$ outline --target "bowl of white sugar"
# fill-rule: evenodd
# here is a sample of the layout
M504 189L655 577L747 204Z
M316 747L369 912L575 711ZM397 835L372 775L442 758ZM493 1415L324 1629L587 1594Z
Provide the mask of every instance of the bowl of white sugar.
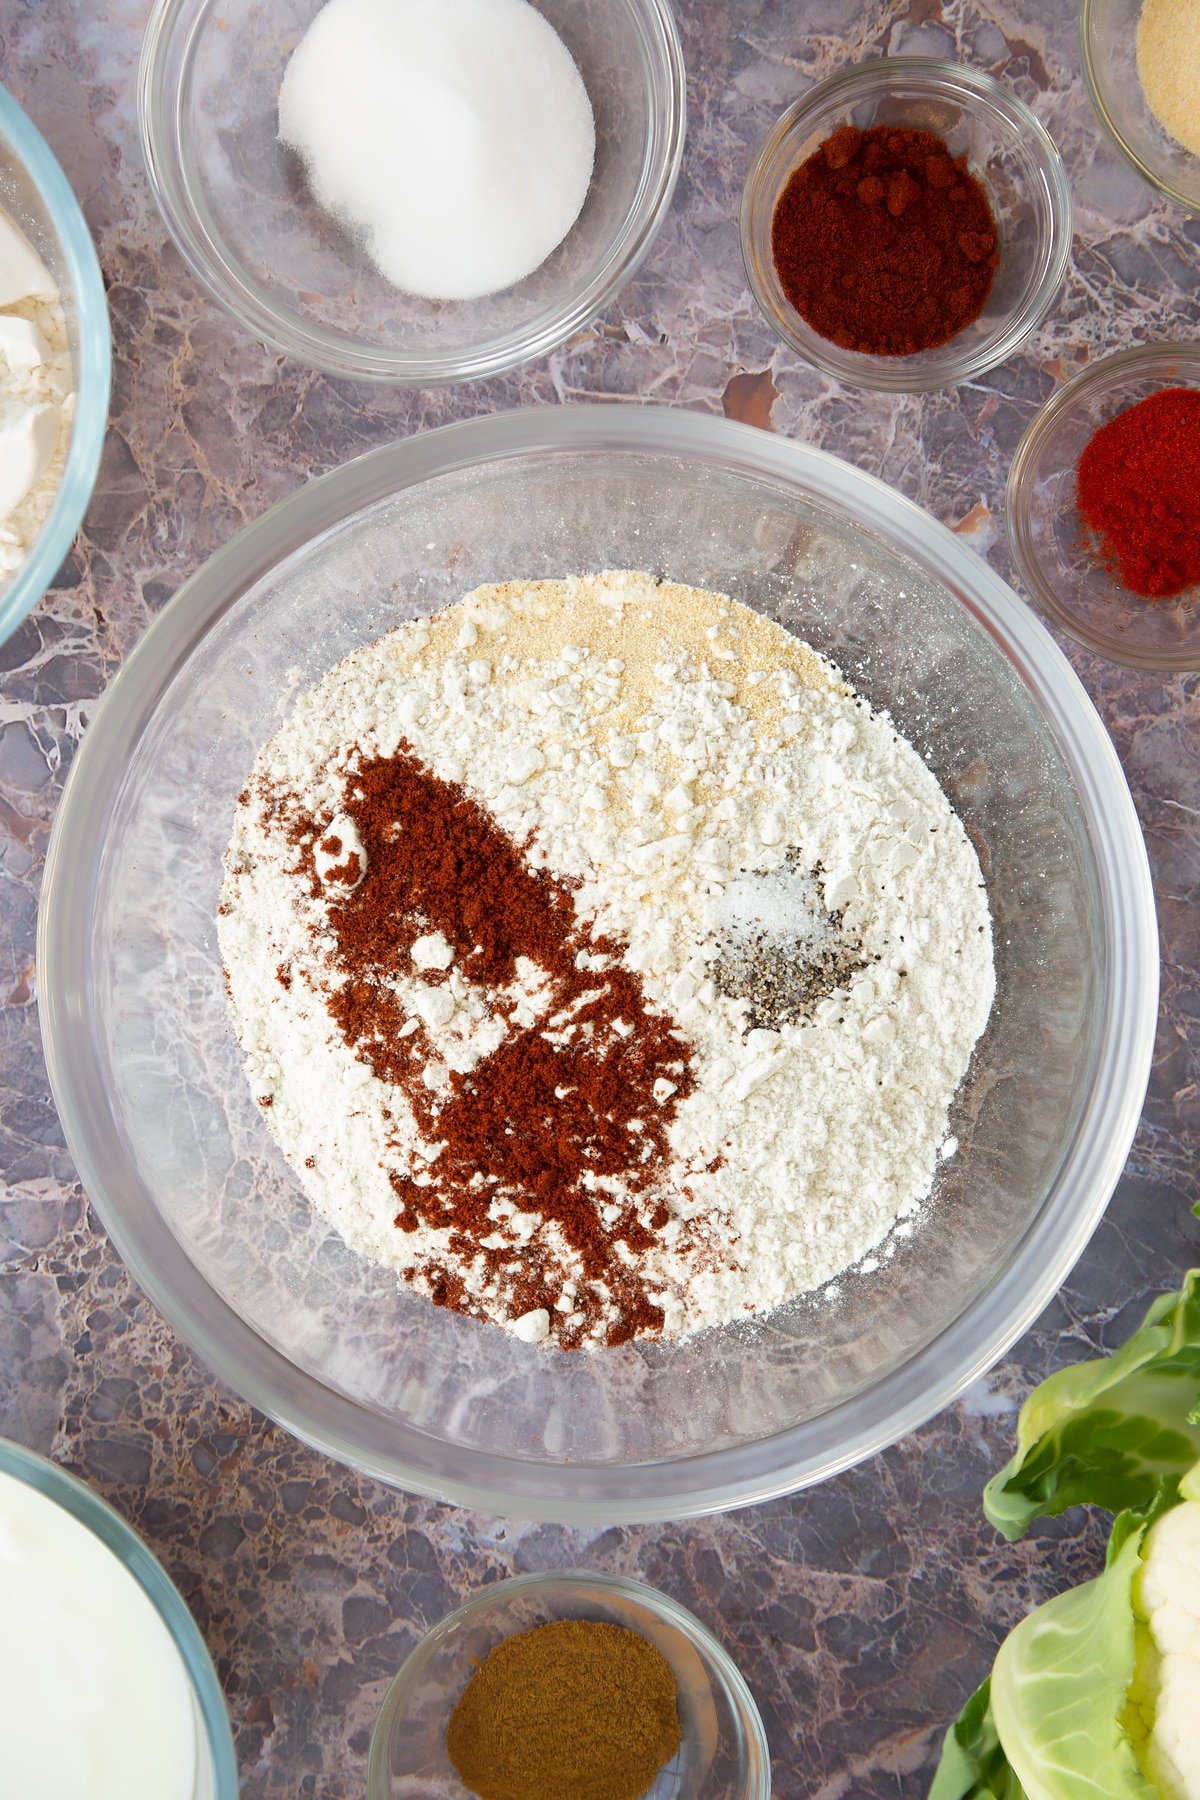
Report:
M571 1521L661 1518L743 1503L810 1483L883 1447L961 1392L1033 1321L1083 1249L1121 1172L1145 1091L1155 1022L1158 946L1145 848L1117 757L1084 691L1039 621L961 541L882 484L831 457L721 418L603 406L498 413L391 445L312 484L234 539L161 614L110 691L75 760L48 851L38 940L43 1032L52 1086L83 1184L133 1272L191 1345L243 1395L325 1450L394 1483L498 1512Z
M578 332L611 300L641 262L671 202L686 126L682 48L668 0L424 0L240 0L216 8L209 0L157 0L146 30L139 76L140 131L155 194L174 242L215 298L263 341L332 375L412 385L480 378L543 355Z
M0 1438L0 1792L25 1800L129 1800L135 1795L158 1800L237 1800L237 1774L231 1732L216 1672L194 1621L173 1583L128 1525L83 1483L35 1453Z
M88 228L70 184L46 142L15 100L0 87L0 644L18 628L53 580L71 547L94 487L106 428L110 381L111 335L103 280Z

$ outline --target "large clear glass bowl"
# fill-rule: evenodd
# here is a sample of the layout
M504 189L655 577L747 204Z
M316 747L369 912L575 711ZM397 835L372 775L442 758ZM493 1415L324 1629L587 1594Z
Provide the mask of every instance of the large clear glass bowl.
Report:
M77 754L49 846L38 941L42 1022L52 1084L84 1184L136 1276L182 1334L237 1390L302 1436L387 1481L513 1516L629 1521L726 1507L807 1484L882 1447L949 1402L1031 1323L1086 1245L1120 1173L1144 1097L1156 1013L1158 941L1145 849L1119 762L1087 697L1037 617L957 538L879 482L824 454L729 421L673 410L599 406L524 410L450 426L377 451L308 486L229 542L161 613L114 684ZM960 1144L917 1231L880 1270L844 1281L840 1301L802 1300L764 1319L675 1344L635 1344L593 1355L538 1351L494 1327L437 1309L346 1249L314 1213L262 1122L227 1018L214 916L235 800L285 698L396 621L441 607L482 581L633 565L735 595L824 649L926 755L978 845L995 920L999 997L956 1113Z
M669 0L539 0L539 8L570 48L589 91L597 126L596 161L588 197L572 230L540 268L510 289L476 301L429 301L399 292L377 271L355 238L331 221L311 196L299 160L278 142L277 100L287 63L324 0L156 0L145 34L137 84L141 137L152 186L168 230L192 269L220 304L263 341L332 375L412 386L484 377L548 353L603 309L640 264L670 204L682 157L686 109L684 59Z
M143 1590L166 1628L181 1658L189 1683L195 1716L196 1762L191 1800L237 1800L238 1784L234 1747L220 1683L204 1642L186 1604L164 1570L126 1522L86 1485L50 1461L8 1440L0 1439L0 1471L27 1485L67 1511L111 1551ZM69 1717L71 1695L62 1696Z
M481 1590L427 1633L402 1666L388 1690L371 1737L366 1800L466 1800L467 1792L451 1765L444 1740L449 1716L477 1667L495 1646L511 1635L562 1619L599 1620L635 1631L655 1645L675 1673L682 1740L679 1751L662 1770L643 1800L771 1800L770 1758L762 1723L750 1690L728 1654L695 1617L664 1594L624 1577L558 1570L497 1582Z
M95 485L107 424L111 368L111 332L104 284L89 230L72 188L45 140L12 96L0 86L0 205L25 233L54 278L61 297L74 376L76 406L66 466L54 502L22 565L6 584L0 579L0 643L4 642L32 610L54 578L67 555L81 523Z

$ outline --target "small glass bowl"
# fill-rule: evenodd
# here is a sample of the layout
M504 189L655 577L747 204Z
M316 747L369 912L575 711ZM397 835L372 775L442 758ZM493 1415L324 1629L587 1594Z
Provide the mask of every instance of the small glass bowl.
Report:
M74 192L44 139L12 96L0 87L0 204L29 239L56 281L64 314L76 396L72 435L62 479L52 505L23 562L6 584L0 580L0 640L2 644L29 614L57 575L79 528L95 485L106 430L111 377L111 333L104 285L90 233Z
M8 1474L62 1507L105 1545L136 1580L163 1622L181 1658L190 1684L195 1712L197 1755L191 1800L238 1800L238 1776L233 1742L221 1688L205 1643L182 1597L156 1559L120 1515L88 1487L54 1463L14 1443L0 1438L0 1474ZM69 1710L70 1695L63 1696Z
M1053 305L1067 271L1072 235L1072 208L1067 174L1052 139L1029 110L991 77L971 68L932 58L876 59L834 74L792 105L776 123L758 152L744 188L741 212L742 254L750 287L770 326L799 356L848 385L889 392L925 392L961 383L1005 360L1032 333ZM982 316L945 344L908 356L883 356L846 350L818 334L786 299L773 262L771 235L775 206L792 173L838 128L848 123L864 129L881 124L932 131L945 138L954 157L966 153L971 171L985 187L999 229L1001 260Z
M1163 601L1145 601L1124 588L1086 537L1076 508L1075 479L1080 456L1095 431L1114 416L1163 387L1200 388L1200 346L1157 343L1114 355L1084 370L1059 391L1038 413L1020 443L1010 469L1006 503L1008 536L1014 560L1026 588L1049 619L1091 650L1124 665L1166 672L1200 669L1200 587Z
M1136 36L1143 0L1082 0L1079 27L1082 65L1092 106L1103 128L1144 180L1157 192L1194 215L1200 216L1200 157L1183 148L1162 127L1147 102L1138 73Z
M682 49L668 0L542 0L538 8L563 38L579 66L596 115L596 167L583 211L567 236L541 267L516 286L479 300L434 302L399 292L378 272L354 237L340 229L312 198L298 158L277 141L277 96L290 56L324 0L156 0L144 37L138 79L139 122L152 186L168 230L191 268L218 302L262 341L329 374L398 385L423 385L486 377L547 353L580 329L614 297L644 257L670 203L682 157L686 101Z
M404 1663L387 1692L371 1738L366 1800L395 1800L420 1793L421 1800L466 1800L467 1794L446 1753L445 1732L450 1713L477 1666L496 1644L518 1632L561 1619L603 1620L632 1629L654 1644L670 1665L677 1681L682 1743L678 1754L663 1769L644 1800L770 1800L770 1756L759 1713L743 1677L721 1646L690 1613L663 1594L626 1578L581 1572L560 1572L516 1577L483 1589L429 1632Z

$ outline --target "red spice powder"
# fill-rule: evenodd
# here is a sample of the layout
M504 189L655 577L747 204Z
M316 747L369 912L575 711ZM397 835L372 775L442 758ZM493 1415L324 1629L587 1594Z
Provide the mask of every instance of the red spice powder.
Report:
M1200 582L1200 390L1174 388L1161 390L1119 413L1096 432L1084 450L1077 471L1077 506L1086 527L1093 533L1107 564L1129 591L1148 599L1167 599Z
M991 290L999 260L996 226L984 187L967 170L966 157L953 158L944 139L928 131L878 125L863 131L848 125L838 130L794 172L777 202L772 225L772 254L787 301L823 337L849 350L891 356L908 355L946 343L981 315Z
M554 1223L584 1266L576 1304L584 1319L565 1333L555 1306L563 1281L534 1244L487 1251L489 1266L504 1282L512 1315L545 1306L566 1348L579 1339L606 1303L618 1313L606 1331L610 1344L659 1331L664 1317L616 1246L644 1252L667 1221L667 1208L652 1194L669 1158L667 1131L676 1106L694 1087L690 1052L671 1019L651 1010L638 978L618 961L623 946L579 919L569 887L531 865L523 851L461 787L437 777L404 745L394 757L364 759L350 779L344 810L359 831L368 867L360 885L328 909L344 984L329 990L329 1010L347 1042L377 1076L403 1089L422 1136L445 1146L430 1168L430 1186L394 1171L399 1229L449 1228L455 1253L470 1257L496 1228L488 1209L499 1196ZM422 1076L433 1053L424 1027L400 1037L408 1013L385 982L414 975L411 946L432 931L449 941L462 976L489 995L489 1010L511 1022L502 1043L467 1074L452 1072L444 1089L431 1093ZM539 966L549 987L549 1002L536 1026L511 1023L515 1000L496 991L515 983L522 957ZM436 1302L469 1311L473 1300L453 1269L426 1269ZM604 1225L585 1176L615 1178L627 1196L615 1223ZM293 816L288 830L313 881L312 849L327 828ZM665 1102L653 1097L660 1077L674 1086ZM603 968L579 967L580 954L605 959ZM424 971L420 979L434 984L446 976ZM358 878L354 859L344 878ZM324 838L327 854L341 850Z

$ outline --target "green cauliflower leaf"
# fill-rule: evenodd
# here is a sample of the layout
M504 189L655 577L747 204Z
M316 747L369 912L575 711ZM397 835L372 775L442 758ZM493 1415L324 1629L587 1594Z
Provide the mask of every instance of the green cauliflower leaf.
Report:
M1180 1293L1162 1296L1151 1307L1141 1328L1114 1354L1059 1371L1038 1386L1020 1410L1017 1453L984 1490L984 1509L989 1519L1010 1541L1021 1536L1037 1517L1057 1515L1075 1504L1090 1503L1114 1512L1151 1505L1163 1479L1182 1476L1200 1456L1200 1270L1188 1273Z
M1161 1800L1157 1789L1141 1771L1124 1719L1136 1662L1133 1584L1141 1565L1141 1549L1148 1527L1144 1518L1125 1514L1115 1529L1107 1567L1100 1577L1044 1603L1018 1624L999 1649L991 1681L991 1705L998 1742L1029 1800Z
M928 1800L1029 1800L1001 1747L991 1708L989 1678L973 1695L946 1736L941 1757Z

